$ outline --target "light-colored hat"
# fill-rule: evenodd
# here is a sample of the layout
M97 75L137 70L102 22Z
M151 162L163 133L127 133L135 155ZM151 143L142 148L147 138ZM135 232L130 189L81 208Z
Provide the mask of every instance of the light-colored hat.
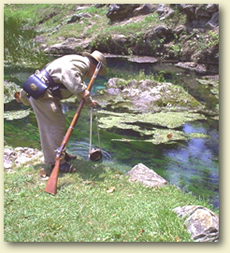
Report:
M97 61L102 63L101 70L100 68L99 75L103 76L105 75L107 71L106 66L106 59L104 55L100 52L96 50L92 53L85 52L81 55L85 56L90 57L96 60Z

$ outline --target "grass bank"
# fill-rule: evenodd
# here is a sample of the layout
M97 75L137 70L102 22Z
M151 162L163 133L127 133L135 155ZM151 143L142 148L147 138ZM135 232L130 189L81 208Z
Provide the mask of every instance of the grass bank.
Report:
M188 242L192 241L185 227L182 219L178 217L172 210L175 207L187 205L202 205L211 209L207 202L200 200L189 194L185 194L175 186L168 185L164 187L152 189L139 183L129 182L127 176L120 173L108 163L94 163L78 159L74 162L78 169L77 173L71 174L60 175L58 183L58 192L55 197L43 191L47 181L41 178L39 174L41 168L41 164L17 167L13 169L4 175L4 241L9 242Z

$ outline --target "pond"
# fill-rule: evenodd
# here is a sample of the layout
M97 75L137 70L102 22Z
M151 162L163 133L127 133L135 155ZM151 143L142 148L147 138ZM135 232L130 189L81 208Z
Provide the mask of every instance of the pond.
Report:
M209 200L215 208L219 208L219 121L215 120L211 117L207 117L207 120L189 122L183 125L183 131L186 133L201 133L209 135L209 138L193 138L188 141L181 141L171 144L165 144L153 145L155 144L141 141L143 137L136 135L133 131L125 130L121 131L116 129L106 130L100 129L100 140L104 158L102 162L110 164L120 172L125 173L138 163L142 163L163 177L172 184L176 185L185 191ZM215 105L216 101L213 102L214 98L210 98L209 92L196 81L197 74L186 70L176 68L173 64L141 64L130 62L124 60L108 59L108 66L110 70L107 76L96 80L93 88L92 93L96 95L97 90L105 88L104 84L112 77L119 76L119 73L125 73L130 76L135 72L144 71L146 75L154 73L168 82L182 86L193 96L199 101L206 104L206 107L212 109ZM40 149L39 133L38 133L36 120L32 111L28 116L22 119L12 120L4 119L4 137L5 145L9 145L13 147L22 146L28 146ZM87 159L89 148L89 108L84 107L81 114L80 119L75 130L72 135L68 144L68 151L81 157ZM63 110L66 116L68 127L77 108L78 103L65 102L63 105ZM5 75L12 75L23 82L32 73L31 70L18 70L13 72L11 68L5 68ZM26 109L13 101L5 105L5 111ZM93 145L98 146L96 122L94 120L93 127ZM120 142L115 140L125 138L127 142ZM129 138L135 139L138 141L129 142ZM100 117L99 112L96 116Z

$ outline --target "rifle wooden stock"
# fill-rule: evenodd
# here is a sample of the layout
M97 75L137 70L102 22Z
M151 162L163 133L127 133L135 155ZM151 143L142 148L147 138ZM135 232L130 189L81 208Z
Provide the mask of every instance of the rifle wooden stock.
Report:
M50 176L47 184L45 190L45 192L47 192L51 194L56 195L57 189L57 184L59 172L60 164L60 158L56 158L55 165Z
M73 118L71 123L68 129L60 147L58 150L56 158L55 165L50 176L45 189L45 192L55 195L57 191L57 186L58 178L60 167L61 157L63 150L64 150L73 131L80 115L80 113L84 105L85 101L85 99L83 98L80 103L76 113ZM102 64L103 63L99 62L90 81L86 90L90 91L94 82L97 77L97 76Z

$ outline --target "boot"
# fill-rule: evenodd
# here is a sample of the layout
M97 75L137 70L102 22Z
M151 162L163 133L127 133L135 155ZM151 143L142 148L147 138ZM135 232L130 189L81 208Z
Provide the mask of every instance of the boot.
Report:
M77 159L77 156L75 155L70 155L72 154L65 153L65 158L64 158L66 162Z
M77 169L73 167L74 166L67 163L64 163L60 165L59 170L61 173L71 173L76 172ZM49 173L46 174L50 175L51 174L53 169L55 165L51 165Z
M67 173L71 173L76 171L76 168L72 167L74 166L67 163L64 163L60 165L60 172Z

